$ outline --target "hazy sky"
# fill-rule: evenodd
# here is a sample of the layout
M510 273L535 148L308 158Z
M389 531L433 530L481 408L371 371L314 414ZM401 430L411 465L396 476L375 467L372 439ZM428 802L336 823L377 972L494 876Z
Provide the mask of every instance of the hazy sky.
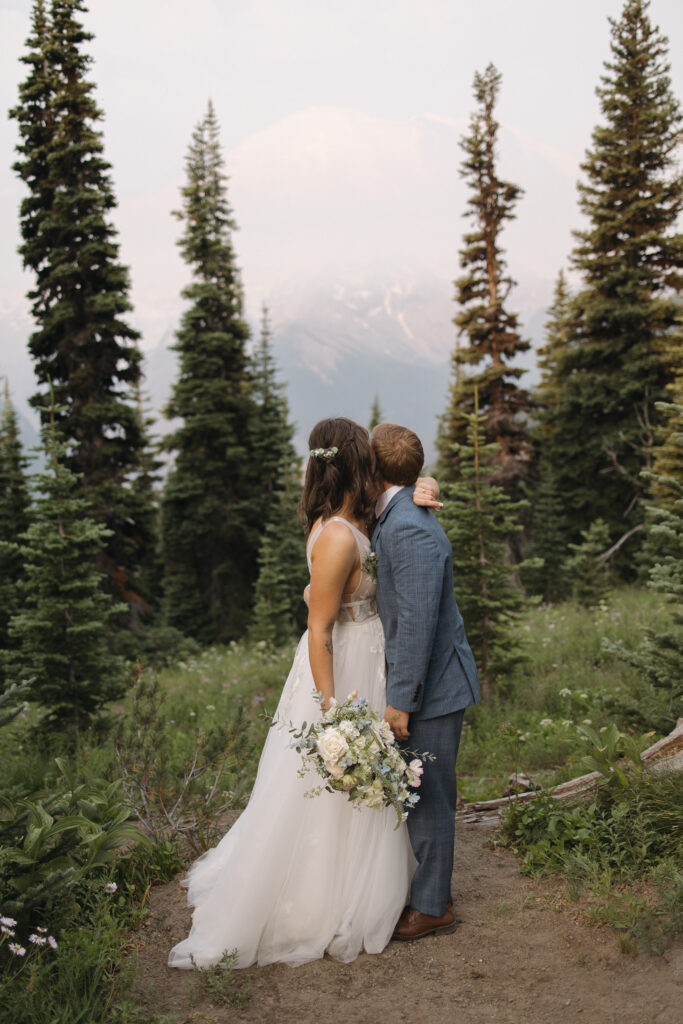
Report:
M508 257L522 288L541 277L553 278L577 224L574 187L579 164L599 114L595 88L609 50L608 16L619 16L623 0L91 0L83 21L96 37L90 45L98 100L104 111L105 152L113 167L123 260L131 267L137 321L147 333L146 345L179 308L178 292L188 277L174 246L179 227L169 214L176 205L190 133L212 97L221 124L239 233L235 239L251 308L292 277L310 278L326 259L378 267L402 241L401 263L415 250L415 260L447 278L456 277L463 194L454 157L442 160L440 176L428 165L452 146L434 138L434 125L459 135L472 108L472 74L493 60L504 76L498 112L509 141L511 174L530 191L525 165L537 156L540 175L558 191L558 213L553 215L550 195L518 221L509 237ZM16 138L14 122L0 118L0 311L20 305L29 282L17 258L17 207L24 188L10 170ZM29 32L30 0L0 0L0 109L10 108L25 70L18 60ZM673 84L679 97L683 91L683 3L679 0L653 0L650 17L670 39ZM426 191L424 214L412 194L401 217L402 188ZM361 197L360 214L352 225L349 212ZM386 216L372 230L374 206ZM434 238L434 259L425 258Z

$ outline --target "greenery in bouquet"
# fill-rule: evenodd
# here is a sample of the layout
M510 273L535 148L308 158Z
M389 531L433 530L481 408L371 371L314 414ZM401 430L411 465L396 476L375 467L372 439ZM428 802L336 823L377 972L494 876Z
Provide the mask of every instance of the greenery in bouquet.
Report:
M303 758L299 776L304 777L312 770L323 778L324 784L310 790L306 795L317 796L324 790L346 793L352 804L374 808L392 807L397 815L397 827L406 819L408 812L419 800L419 794L413 791L420 786L424 759L432 759L432 755L423 753L408 760L412 752L397 747L392 729L354 690L341 704L333 700L319 721L311 724L304 722L299 730L292 730L294 737L293 745ZM316 694L316 699L322 703L322 695Z

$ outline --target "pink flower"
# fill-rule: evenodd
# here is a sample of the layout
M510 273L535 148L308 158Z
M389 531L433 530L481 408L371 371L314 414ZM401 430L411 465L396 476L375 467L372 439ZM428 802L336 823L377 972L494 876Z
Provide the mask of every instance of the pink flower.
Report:
M415 775L419 777L423 776L424 770L423 765L421 760L416 758L412 760L409 764L409 770Z

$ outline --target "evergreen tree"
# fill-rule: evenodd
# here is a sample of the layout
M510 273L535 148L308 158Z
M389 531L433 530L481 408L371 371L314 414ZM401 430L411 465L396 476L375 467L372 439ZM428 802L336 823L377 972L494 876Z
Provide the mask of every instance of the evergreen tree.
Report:
M138 472L144 442L136 414L134 396L140 377L139 334L122 318L130 309L128 272L118 261L118 245L110 213L115 204L108 162L104 159L102 135L97 126L103 115L93 98L94 85L86 79L91 60L83 48L92 38L76 18L85 8L81 0L51 0L48 11L44 0L35 0L31 34L23 60L30 70L19 90L19 103L10 113L18 122L20 141L15 169L30 190L20 207L23 264L35 274L35 285L29 293L36 329L28 342L40 388L32 402L43 411L48 387L53 386L60 430L67 441L69 467L77 474L97 519L108 527L106 550L102 555L111 579L117 578L121 590L133 590L149 539L131 501L130 479Z
M370 414L370 420L368 425L368 429L370 432L381 422L383 422L383 415L379 401L379 396L375 394L372 404Z
M23 573L23 563L19 546L21 535L27 530L29 522L30 499L25 473L27 462L23 454L19 435L17 418L10 400L8 382L5 378L4 391L4 403L0 419L0 650L10 650L13 645L8 633L9 620L20 609L18 585ZM0 660L0 691L4 685L5 677L2 660Z
M596 519L587 530L581 532L581 543L569 544L569 548L573 553L564 561L564 574L571 587L574 598L582 605L588 607L595 607L606 597L611 585L607 560L604 556L608 553L610 541L609 526L601 519Z
M545 343L537 352L541 378L534 398L538 409L538 420L532 434L533 449L534 453L531 485L532 495L532 552L535 557L542 559L542 567L525 575L525 583L533 593L541 595L547 601L555 601L562 597L567 589L561 569L567 553L567 515L558 480L558 466L560 457L554 425L554 415L561 400L561 386L558 369L570 344L569 316L570 298L564 273L560 271L556 284L554 296L545 327Z
M231 238L236 227L228 201L218 125L212 104L195 130L186 160L187 182L182 189L182 208L176 215L185 224L179 246L184 259L192 269L193 282L182 292L190 305L183 315L175 349L179 355L179 372L166 412L169 417L179 417L183 423L165 440L166 447L175 453L175 465L169 473L162 502L161 536L164 568L164 606L167 623L201 641L226 641L239 635L247 625L257 570L259 495L253 491L256 466L250 452L253 404L250 395L245 345L250 333L242 315L242 289Z
M642 639L637 649L630 649L621 644L603 641L605 648L635 666L655 691L666 695L667 711L666 724L673 726L682 713L681 700L683 696L683 479L670 477L659 482L676 496L664 506L651 506L648 511L648 540L651 552L655 559L650 569L648 585L661 596L669 608L671 620L664 628L641 627ZM683 452L683 405L668 404L660 410L669 414L672 425L671 444Z
M274 554L270 530L263 537L259 554L259 574L256 586L254 612L249 632L251 640L262 641L275 645L286 642L292 636L292 625L290 603L286 579Z
M683 305L679 303L677 328L671 330L667 336L663 354L670 372L669 396L672 404L662 404L663 418L660 442L655 449L651 476L648 478L653 499L657 506L664 507L671 505L678 499L677 485L683 482L683 448L677 441L678 408L683 404L683 346L682 342L683 314Z
M500 686L507 671L524 656L516 640L515 622L526 601L514 578L517 571L538 568L538 560L528 560L516 565L510 564L507 555L509 537L522 530L518 513L528 503L514 500L493 479L492 457L496 446L485 442L485 418L478 408L478 394L475 386L473 412L467 415L467 444L459 445L455 452L458 461L459 481L444 486L442 524L453 549L453 565L457 599L480 674L484 698L490 698L494 685Z
M36 502L30 526L20 539L24 570L20 583L21 609L11 619L8 632L16 648L2 653L8 667L8 679L30 681L30 696L49 711L44 723L79 729L107 702L121 696L126 688L123 661L112 654L108 643L107 624L111 616L121 611L126 605L115 605L102 588L102 575L95 567L97 557L106 542L107 529L90 518L90 509L74 474L66 465L67 446L58 440L58 430L54 421L43 426L43 443L48 468L35 477Z
M683 203L683 177L676 169L676 154L681 128L681 111L668 79L667 41L649 21L647 0L627 0L619 20L611 20L611 58L597 90L604 122L595 128L583 168L587 179L579 185L579 206L590 224L578 234L572 262L583 278L583 287L573 303L572 342L560 366L562 400L552 420L563 446L560 461L560 487L573 513L574 535L598 516L604 519L613 535L629 533L642 519L646 484L640 470L650 466L657 425L654 403L665 396L672 373L663 352L675 331L680 339L675 293L682 285L683 237L675 228Z
M288 474L293 471L298 474L300 470L300 462L293 444L294 429L289 419L289 413L284 384L278 380L277 368L272 348L272 334L268 308L263 305L260 336L250 360L252 412L249 433L249 449L251 464L254 475L254 487L259 496L258 505L252 511L261 533L271 520L278 496Z
M260 339L251 361L253 412L250 449L253 467L256 473L255 491L259 496L259 507L256 511L263 531L259 556L259 573L255 594L256 599L250 631L252 637L282 644L305 625L306 609L301 595L307 582L304 538L298 514L301 491L301 463L293 444L294 429L290 421L284 386L277 379L277 368L272 354L271 333L268 312L264 306Z
M502 77L491 63L483 73L475 73L474 90L477 108L470 120L470 131L461 141L465 156L460 172L471 190L466 216L473 220L473 230L465 234L459 261L464 274L455 282L457 303L461 309L453 320L458 330L458 340L453 358L454 381L451 387L449 402L440 431L440 472L446 480L456 476L458 446L466 442L468 419L461 414L471 414L474 407L474 390L476 386L484 419L486 442L497 444L498 479L509 489L525 476L529 456L527 414L530 403L528 393L517 384L524 371L509 364L520 353L528 350L530 344L519 336L517 316L505 307L514 282L508 273L500 242L500 235L506 223L515 217L514 208L523 192L521 188L500 178L497 169L497 140L499 124L493 115Z

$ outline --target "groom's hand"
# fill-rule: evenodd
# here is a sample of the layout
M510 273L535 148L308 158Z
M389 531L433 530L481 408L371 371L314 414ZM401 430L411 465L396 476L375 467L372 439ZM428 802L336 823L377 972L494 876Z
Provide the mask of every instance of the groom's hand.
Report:
M389 724L396 739L399 742L407 740L410 734L408 730L409 713L395 708L390 705L386 709L384 715L384 720Z

